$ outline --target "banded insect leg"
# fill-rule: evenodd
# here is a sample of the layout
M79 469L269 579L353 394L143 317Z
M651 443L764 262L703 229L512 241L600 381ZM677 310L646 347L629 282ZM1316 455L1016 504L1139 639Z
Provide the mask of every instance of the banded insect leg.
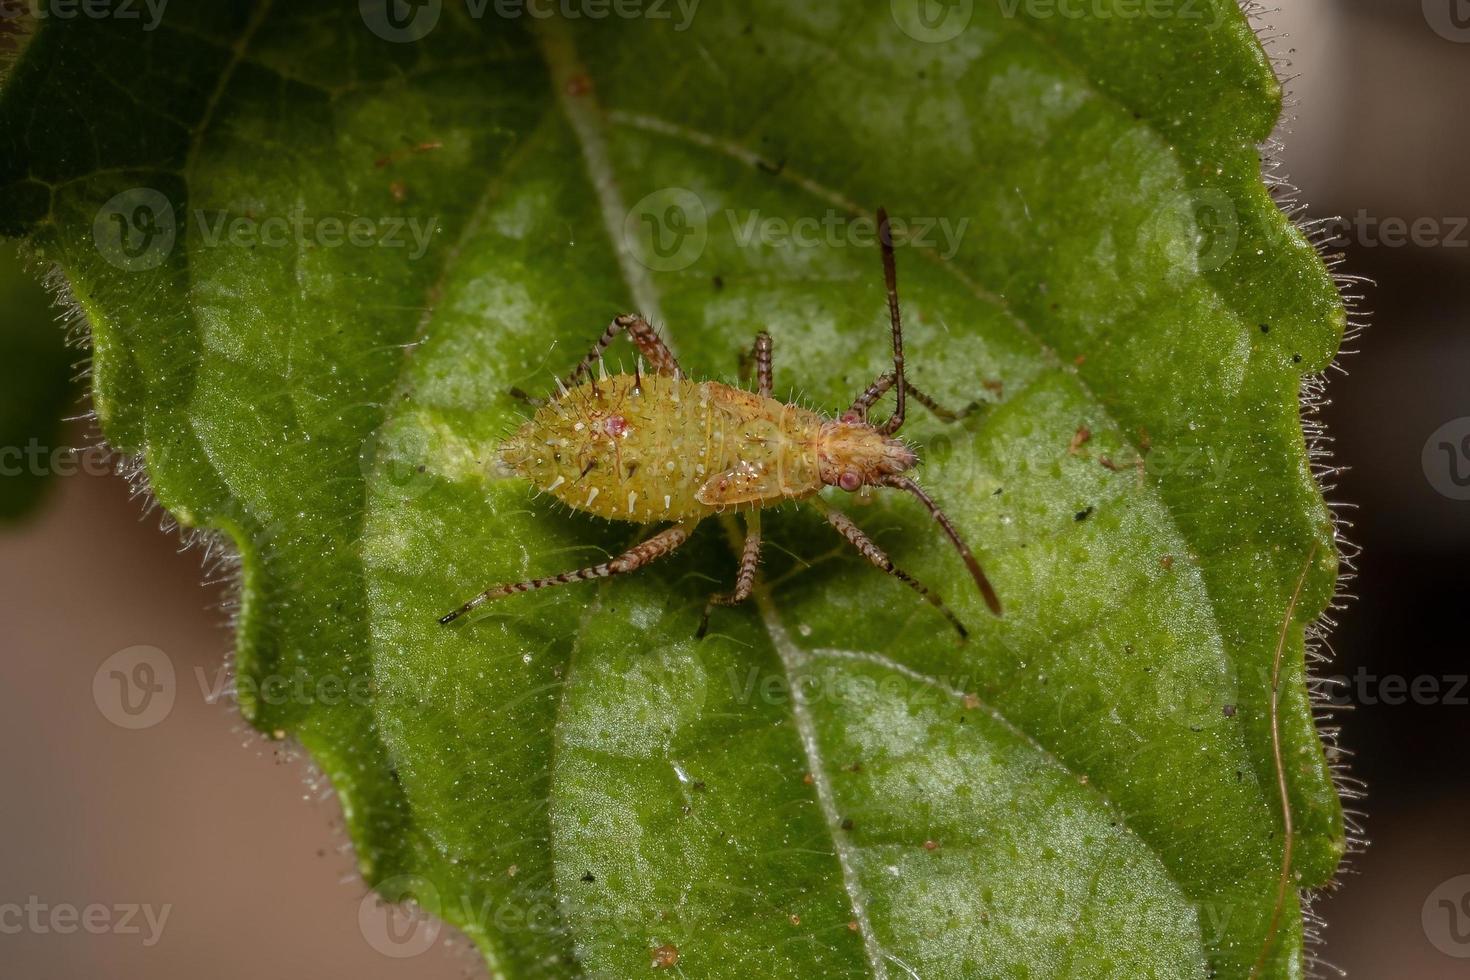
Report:
M674 355L650 324L637 314L624 314L614 318L589 352L563 382L566 387L573 387L582 376L590 372L619 333L626 331L634 344L658 374L679 377L683 373Z
M844 513L817 498L812 498L823 512L828 522L875 566L898 579L938 609L950 622L963 639L968 637L968 630L937 594L913 577L896 566L888 556Z
M686 520L663 530L607 562L558 574L554 576L492 586L438 620L442 625L446 625L488 601L511 595L574 582L607 577L631 572L671 553L686 541L697 522Z
M758 393L764 397L772 397L773 389L773 346L771 336L765 331L760 331L757 335L749 355L741 356L741 373L742 381L748 381L752 365L756 376Z
M735 587L732 592L711 594L704 611L695 637L703 637L707 633L710 614L715 606L735 606L747 600L753 590L761 546L761 524L759 510L750 510L745 515L746 534Z

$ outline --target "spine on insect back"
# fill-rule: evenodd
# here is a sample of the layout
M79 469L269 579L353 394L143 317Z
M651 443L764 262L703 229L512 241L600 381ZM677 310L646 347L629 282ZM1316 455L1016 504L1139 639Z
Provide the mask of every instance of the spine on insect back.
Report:
M715 382L697 382L660 375L618 375L578 384L544 406L500 447L502 464L575 509L608 518L643 523L703 517L725 508L700 491L725 473L762 473L758 495L739 504L756 505L805 496L821 488L813 442L824 420L808 410Z

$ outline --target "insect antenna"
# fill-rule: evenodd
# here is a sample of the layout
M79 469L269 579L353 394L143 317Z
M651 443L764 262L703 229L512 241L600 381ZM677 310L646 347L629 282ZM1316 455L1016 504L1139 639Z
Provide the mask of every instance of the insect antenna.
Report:
M961 556L975 581L990 611L997 616L1002 615L1002 607L997 595L970 548L960 536L948 517L918 484L910 478L900 475L888 475L880 481L882 485L907 491L919 499L950 539Z
M884 206L877 209L878 230L892 333L894 368L895 409L880 429L886 435L895 434L904 423L906 406L906 386L900 310L896 282L896 260L889 218Z

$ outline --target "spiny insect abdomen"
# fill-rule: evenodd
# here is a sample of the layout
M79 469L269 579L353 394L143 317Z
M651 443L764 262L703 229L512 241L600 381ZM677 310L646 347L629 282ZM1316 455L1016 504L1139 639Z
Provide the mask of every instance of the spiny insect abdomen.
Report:
M705 516L719 509L701 489L724 473L780 475L772 495L796 496L821 489L810 446L822 420L804 409L723 384L656 375L616 375L574 386L542 408L501 447L501 461L522 477L576 509L608 518L642 523Z

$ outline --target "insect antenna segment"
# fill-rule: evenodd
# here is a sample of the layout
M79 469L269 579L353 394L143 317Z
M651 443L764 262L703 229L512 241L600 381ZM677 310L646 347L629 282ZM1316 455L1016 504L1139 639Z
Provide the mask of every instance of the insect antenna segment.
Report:
M905 363L902 342L902 329L896 279L896 261L889 217L885 208L879 207L877 211L878 228L892 336L894 366L893 377L895 396L895 409L880 429L885 435L892 435L900 429L905 420L907 387L905 376Z
M999 598L972 551L962 538L948 517L932 498L913 479L900 475L893 475L883 478L882 483L887 486L906 491L918 498L950 539L961 556L977 585L990 611L997 616L1002 615L1002 607Z

